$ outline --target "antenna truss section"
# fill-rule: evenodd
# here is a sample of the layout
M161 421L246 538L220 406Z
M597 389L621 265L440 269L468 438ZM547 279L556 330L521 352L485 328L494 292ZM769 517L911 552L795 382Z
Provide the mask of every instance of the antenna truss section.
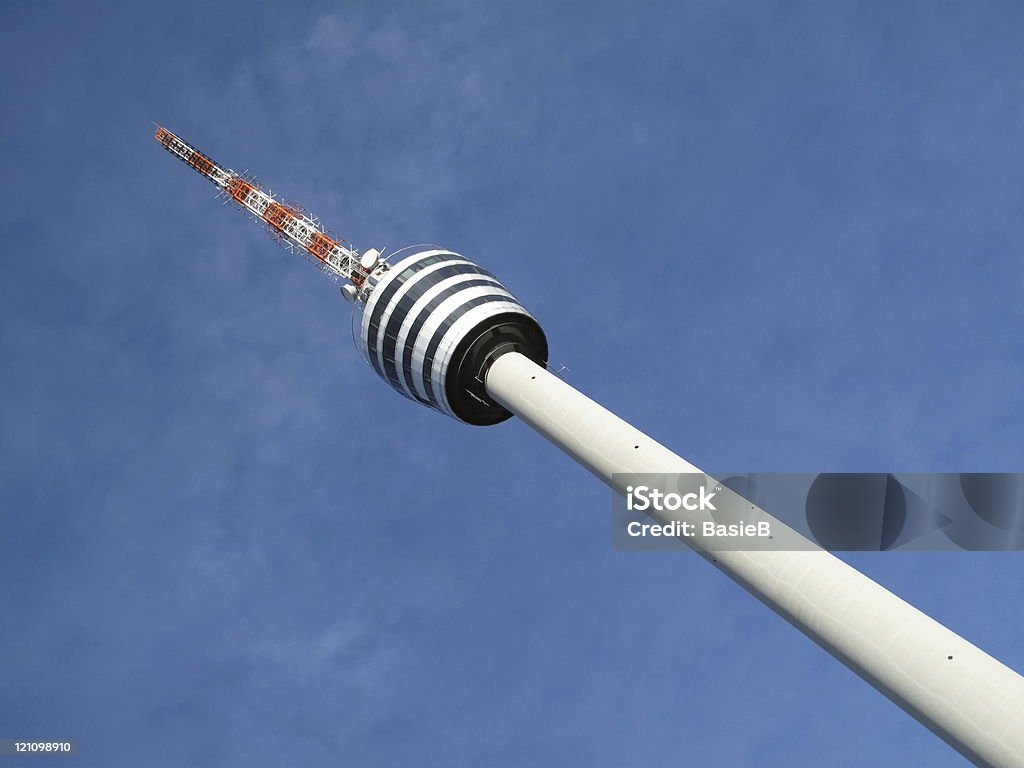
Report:
M300 253L331 278L348 280L358 287L363 287L370 270L360 264L359 253L352 245L323 227L317 219L300 206L276 198L270 190L263 187L253 177L242 175L220 165L197 149L166 129L158 126L154 137L170 152L217 186L221 196L230 201L252 218L261 222L275 240L291 251Z

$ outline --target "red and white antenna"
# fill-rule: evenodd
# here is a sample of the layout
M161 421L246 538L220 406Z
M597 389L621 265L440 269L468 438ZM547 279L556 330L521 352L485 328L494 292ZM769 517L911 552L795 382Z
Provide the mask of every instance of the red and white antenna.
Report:
M217 186L224 197L232 201L253 218L262 222L275 240L293 252L299 252L334 280L345 279L355 286L343 288L343 293L351 300L355 299L371 274L379 274L386 266L376 249L368 249L361 254L351 244L327 230L311 215L300 206L277 199L270 190L261 187L254 178L242 175L220 165L199 150L165 128L158 126L154 137L170 152Z

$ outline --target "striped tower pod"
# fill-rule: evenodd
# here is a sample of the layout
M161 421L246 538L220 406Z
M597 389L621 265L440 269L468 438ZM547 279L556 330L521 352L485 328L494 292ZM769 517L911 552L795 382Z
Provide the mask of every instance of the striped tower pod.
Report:
M362 355L376 372L402 395L465 422L480 425L494 424L509 418L512 414L487 396L484 386L485 372L496 357L510 351L518 351L543 366L547 361L547 340L538 322L491 273L454 252L429 246L404 257L382 275L363 304L357 306L358 341Z

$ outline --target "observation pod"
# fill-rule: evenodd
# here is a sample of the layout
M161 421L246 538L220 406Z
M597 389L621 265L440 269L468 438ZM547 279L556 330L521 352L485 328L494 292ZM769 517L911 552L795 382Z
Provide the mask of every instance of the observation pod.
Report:
M484 386L487 370L497 357L507 352L519 352L543 367L547 364L548 348L546 337L538 322L491 273L454 252L435 247L418 247L411 255L394 254L399 257L386 271L373 273L367 290L356 304L353 327L357 348L371 367L400 394L469 424L486 425L498 423L512 417L512 413L489 397Z

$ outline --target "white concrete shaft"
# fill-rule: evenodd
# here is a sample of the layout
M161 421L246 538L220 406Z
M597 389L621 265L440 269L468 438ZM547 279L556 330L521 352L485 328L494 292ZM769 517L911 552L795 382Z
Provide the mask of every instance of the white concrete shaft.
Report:
M686 539L704 557L977 765L1024 767L1024 678L831 554L815 547L805 551L702 551L702 541ZM630 474L697 472L701 471L519 353L508 353L495 360L486 377L487 392L495 399L622 495ZM772 523L787 536L800 536L777 521Z

